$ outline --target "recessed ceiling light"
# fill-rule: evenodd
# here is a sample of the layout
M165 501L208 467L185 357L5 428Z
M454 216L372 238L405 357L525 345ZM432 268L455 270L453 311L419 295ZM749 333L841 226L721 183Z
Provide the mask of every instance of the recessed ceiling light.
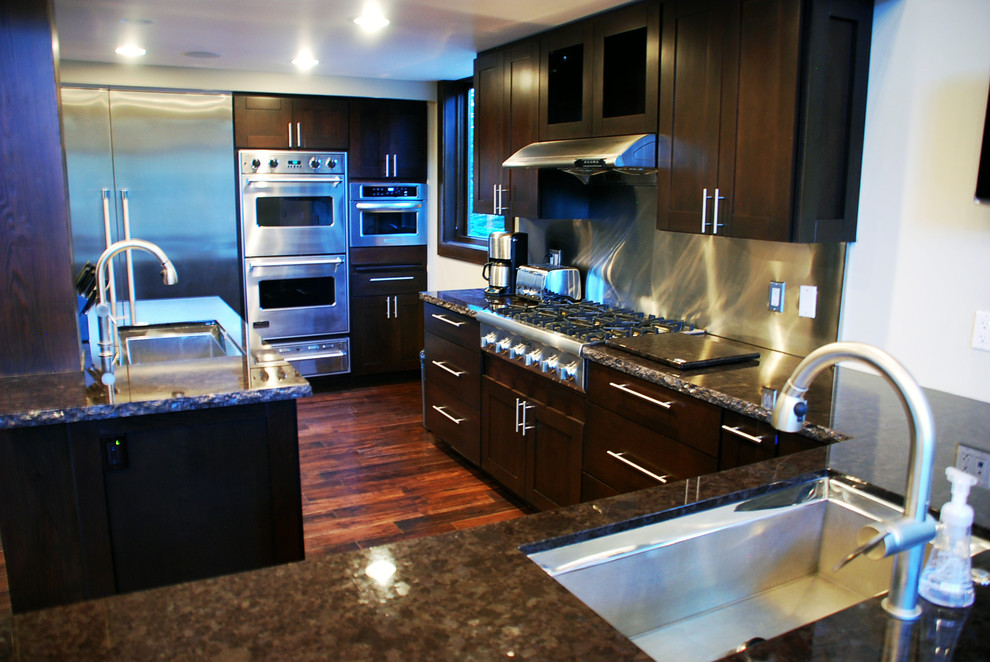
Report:
M115 49L115 53L122 56L129 57L139 57L146 54L146 49L140 47L132 44L128 45L122 45Z
M296 66L301 69L310 69L319 64L319 60L315 59L309 52L300 52L292 62Z
M362 14L354 19L354 22L367 32L375 32L380 30L389 25L390 21L385 16L380 7L374 3L366 3L362 10Z

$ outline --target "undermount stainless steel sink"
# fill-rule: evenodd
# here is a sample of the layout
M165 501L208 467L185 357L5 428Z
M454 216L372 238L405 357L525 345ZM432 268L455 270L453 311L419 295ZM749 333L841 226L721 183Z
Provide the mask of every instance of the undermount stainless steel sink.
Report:
M609 535L528 554L530 559L656 660L714 660L736 651L737 647L757 637L769 639L883 593L889 589L892 559L877 561L859 557L835 573L832 568L856 546L857 532L865 523L899 518L902 510L835 477L824 477L743 500ZM990 548L988 542L974 538L973 554Z
M186 322L140 326L120 327L118 331L120 340L121 364L134 365L172 361L184 361L243 355L243 350L227 333L216 320L197 322Z

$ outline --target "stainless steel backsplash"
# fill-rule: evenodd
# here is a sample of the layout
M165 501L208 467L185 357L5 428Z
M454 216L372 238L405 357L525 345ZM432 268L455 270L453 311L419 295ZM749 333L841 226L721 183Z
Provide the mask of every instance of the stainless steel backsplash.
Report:
M548 249L563 250L563 263L578 267L584 277L585 298L668 317L685 319L717 335L800 356L837 338L844 270L845 244L794 244L656 231L656 190L653 178L626 179L625 183L590 184L586 204L588 218L559 220L517 219L517 229L529 233L530 262L543 262ZM817 311L815 319L798 316L798 298L801 285L817 286ZM770 280L786 283L784 312L778 314L768 310Z

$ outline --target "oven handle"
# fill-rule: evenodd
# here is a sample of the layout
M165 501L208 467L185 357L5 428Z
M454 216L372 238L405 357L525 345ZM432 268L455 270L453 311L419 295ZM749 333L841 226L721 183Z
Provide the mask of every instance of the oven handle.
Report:
M361 210L376 210L387 211L395 209L417 209L422 208L423 204L420 202L397 202L384 204L382 203L365 203L359 202L355 204L355 208Z
M304 177L283 177L277 176L249 176L244 179L249 184L265 183L266 184L289 183L329 183L337 185L343 183L343 178L338 176L332 176L312 175Z
M338 358L346 355L342 350L335 350L326 353L306 354L302 354L286 357L284 357L286 361L291 362L329 358Z
M339 257L334 258L312 259L306 259L294 260L290 262L257 262L257 258L249 258L255 262L249 265L249 270L252 271L262 268L303 266L310 265L340 265L344 264L344 259Z

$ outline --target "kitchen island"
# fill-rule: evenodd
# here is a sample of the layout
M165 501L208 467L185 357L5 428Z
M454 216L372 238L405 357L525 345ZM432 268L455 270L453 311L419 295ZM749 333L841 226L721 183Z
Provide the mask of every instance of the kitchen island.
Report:
M303 558L295 399L311 395L311 387L277 352L266 346L246 351L250 330L220 298L199 298L137 302L142 323L217 322L233 346L227 354L206 358L117 365L112 385L103 384L95 370L0 379L0 533L3 539L13 610L18 612Z
M468 660L520 659L541 660L647 660L646 655L531 562L518 548L559 544L612 532L723 502L732 494L757 492L827 472L838 449L853 448L841 458L879 475L878 466L897 466L905 455L907 440L895 427L886 440L885 382L875 376L851 375L860 390L850 402L835 400L862 420L881 421L876 431L843 442L700 477L534 515L525 518L447 534L23 614L1 621L0 659L146 660L393 659ZM746 659L814 660L829 659L856 660L891 659L890 634L914 644L902 659L934 659L929 633L932 611L907 628L888 618L876 598L751 648ZM990 645L984 635L990 622L990 589L980 587L954 648L956 661L990 659ZM989 405L953 398L933 401L937 422L951 437L965 427L984 425ZM990 553L975 558L974 565L990 570ZM986 526L987 510L975 504L979 524Z

